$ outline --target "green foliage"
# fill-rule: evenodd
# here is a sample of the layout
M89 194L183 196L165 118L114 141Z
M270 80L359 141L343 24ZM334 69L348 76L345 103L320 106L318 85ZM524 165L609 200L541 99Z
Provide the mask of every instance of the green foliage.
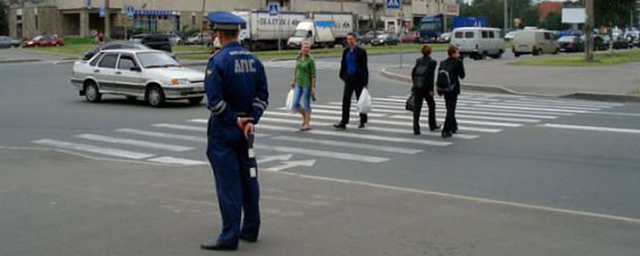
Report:
M0 35L7 35L9 34L8 15L8 5L2 0L0 0Z
M65 37L64 40L66 45L70 45L89 44L93 44L94 42L94 38L92 37Z
M561 14L554 12L550 12L546 19L540 22L538 26L538 27L547 29L552 30L560 30L562 29Z
M194 35L200 31L199 28L187 26L184 26L182 32L185 37L190 37Z
M629 51L617 51L612 54L601 52L595 54L593 63L586 61L583 55L579 54L563 55L553 57L535 58L530 58L510 63L511 65L534 66L547 66L570 67L578 67L601 66L614 65L633 62L640 62L640 50L633 50Z
M630 21L630 15L634 15L634 21L637 21L638 13L635 11L636 7L636 0L594 0L594 7L595 25L598 26L604 25L623 26L628 25Z

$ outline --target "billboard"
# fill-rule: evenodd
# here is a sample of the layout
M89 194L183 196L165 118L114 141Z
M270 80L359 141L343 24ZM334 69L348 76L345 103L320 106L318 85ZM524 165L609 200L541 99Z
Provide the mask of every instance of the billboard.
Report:
M584 8L563 8L562 11L562 23L573 24L580 24L585 23L586 19L586 12Z

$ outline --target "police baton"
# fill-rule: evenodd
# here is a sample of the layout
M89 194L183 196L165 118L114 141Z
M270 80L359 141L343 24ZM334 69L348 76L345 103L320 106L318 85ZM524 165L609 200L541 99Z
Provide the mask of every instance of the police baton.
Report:
M255 134L253 133L249 133L247 137L248 149L248 154L250 166L249 165L250 171L250 177L253 178L257 178L257 163L255 155L254 146L254 142Z

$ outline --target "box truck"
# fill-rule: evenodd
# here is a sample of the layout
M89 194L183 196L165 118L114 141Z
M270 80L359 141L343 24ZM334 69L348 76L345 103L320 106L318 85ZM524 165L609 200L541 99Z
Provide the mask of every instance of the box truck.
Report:
M325 12L321 13L310 13L309 15L311 18L299 23L294 34L289 39L287 42L287 48L298 48L302 41L309 41L312 45L312 47L318 47L331 48L338 44L343 46L347 46L346 39L347 35L354 31L353 20L353 15L349 13L330 13Z

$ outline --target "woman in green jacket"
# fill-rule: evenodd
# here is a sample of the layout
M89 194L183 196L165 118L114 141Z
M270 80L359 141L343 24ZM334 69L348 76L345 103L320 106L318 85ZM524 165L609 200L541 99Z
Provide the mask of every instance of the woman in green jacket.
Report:
M294 77L290 87L295 90L294 97L294 103L293 108L297 110L302 116L302 124L300 128L301 131L305 131L310 129L311 111L311 97L315 98L316 78L316 69L314 57L310 55L310 50L311 46L309 41L302 41L300 53L296 60Z

